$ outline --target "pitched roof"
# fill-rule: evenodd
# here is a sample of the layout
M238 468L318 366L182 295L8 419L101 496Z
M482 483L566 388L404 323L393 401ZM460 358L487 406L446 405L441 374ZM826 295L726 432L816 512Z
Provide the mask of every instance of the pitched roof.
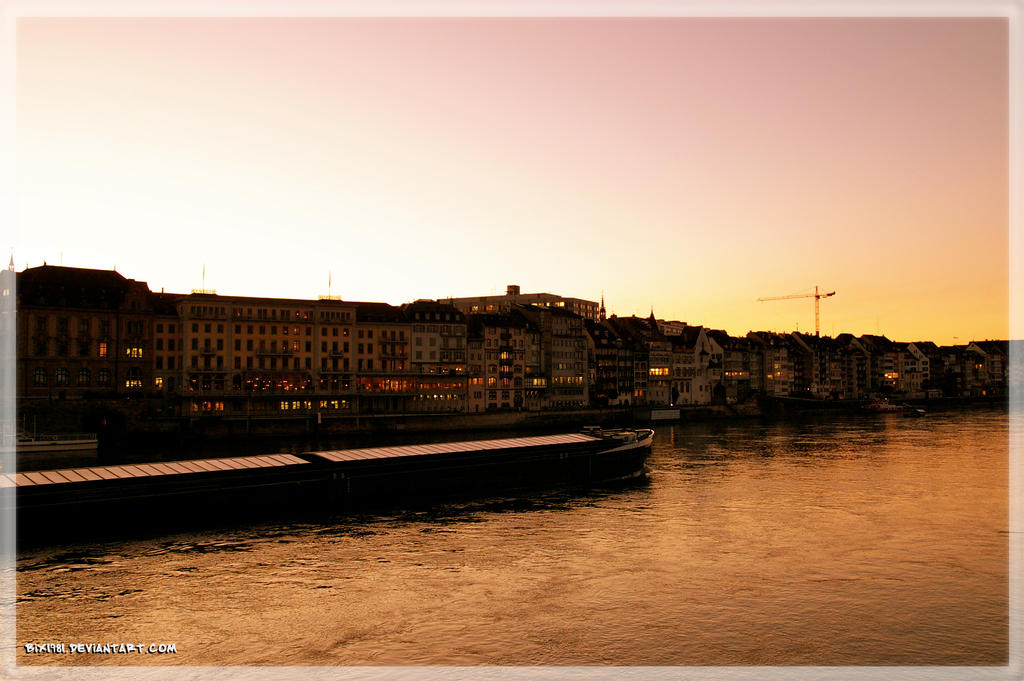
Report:
M865 334L860 337L861 341L870 346L873 350L884 352L889 352L898 350L898 346L884 335L877 335Z
M359 322L376 323L404 323L408 321L403 312L402 308L385 303L377 302L352 302L347 303L356 307L356 319Z
M407 303L401 306L410 321L445 321L459 323L465 322L465 315L456 307L447 303L427 300L418 300L411 303ZM418 320L416 314L421 315Z
M691 349L695 348L701 332L704 328L701 326L687 326L681 334L668 336L670 342L673 349L677 350L684 349Z
M720 347L725 348L732 345L737 339L730 336L725 330L709 329L706 332Z
M1009 355L1009 341L989 340L984 341L975 341L975 345L976 345L988 354L1000 354L1005 357Z
M186 297L182 294L154 293L150 296L153 311L155 315L172 316L177 316L177 303L182 299Z
M43 265L39 267L31 268L18 273L16 283L19 300L22 305L46 305L83 308L116 309L123 303L125 296L134 282L115 271Z
M499 328L514 328L533 329L534 327L524 315L516 309L505 313L470 314L466 318L469 331L472 335L479 336L484 328L490 327Z
M584 327L586 331L594 341L595 345L611 345L620 339L618 333L614 330L610 324L585 318L584 323Z

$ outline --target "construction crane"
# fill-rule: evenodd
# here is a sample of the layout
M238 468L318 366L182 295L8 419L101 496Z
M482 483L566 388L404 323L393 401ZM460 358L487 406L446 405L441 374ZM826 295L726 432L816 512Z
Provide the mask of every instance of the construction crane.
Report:
M806 298L813 297L815 305L815 335L820 337L820 314L819 307L821 298L826 298L835 295L835 291L827 293L819 293L819 289L816 285L814 294L797 294L774 297L758 298L758 302L802 298Z

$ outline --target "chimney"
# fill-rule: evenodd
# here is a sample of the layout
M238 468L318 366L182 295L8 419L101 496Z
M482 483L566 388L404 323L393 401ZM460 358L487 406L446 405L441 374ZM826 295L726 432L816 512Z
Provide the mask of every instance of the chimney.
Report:
M520 285L507 285L506 296L515 296L520 295Z

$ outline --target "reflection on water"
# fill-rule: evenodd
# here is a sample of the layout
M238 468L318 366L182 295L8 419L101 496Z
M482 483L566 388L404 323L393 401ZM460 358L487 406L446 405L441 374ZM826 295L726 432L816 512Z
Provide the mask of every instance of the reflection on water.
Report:
M22 552L18 562L18 642L173 641L179 652L171 657L18 656L23 664L235 664L340 665L350 664L887 665L1003 665L1008 656L1007 481L1009 420L1005 411L981 410L916 418L850 415L780 423L717 423L660 428L652 451L650 481L626 488L577 492L563 490L336 518L329 522L290 522Z

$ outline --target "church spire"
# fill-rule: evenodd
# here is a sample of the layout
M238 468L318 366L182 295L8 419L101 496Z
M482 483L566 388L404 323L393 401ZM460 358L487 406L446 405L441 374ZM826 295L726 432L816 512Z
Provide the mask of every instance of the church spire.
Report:
M604 297L603 291L602 290L601 298L601 302L599 312L599 317L600 321L604 321L606 318L606 313Z

